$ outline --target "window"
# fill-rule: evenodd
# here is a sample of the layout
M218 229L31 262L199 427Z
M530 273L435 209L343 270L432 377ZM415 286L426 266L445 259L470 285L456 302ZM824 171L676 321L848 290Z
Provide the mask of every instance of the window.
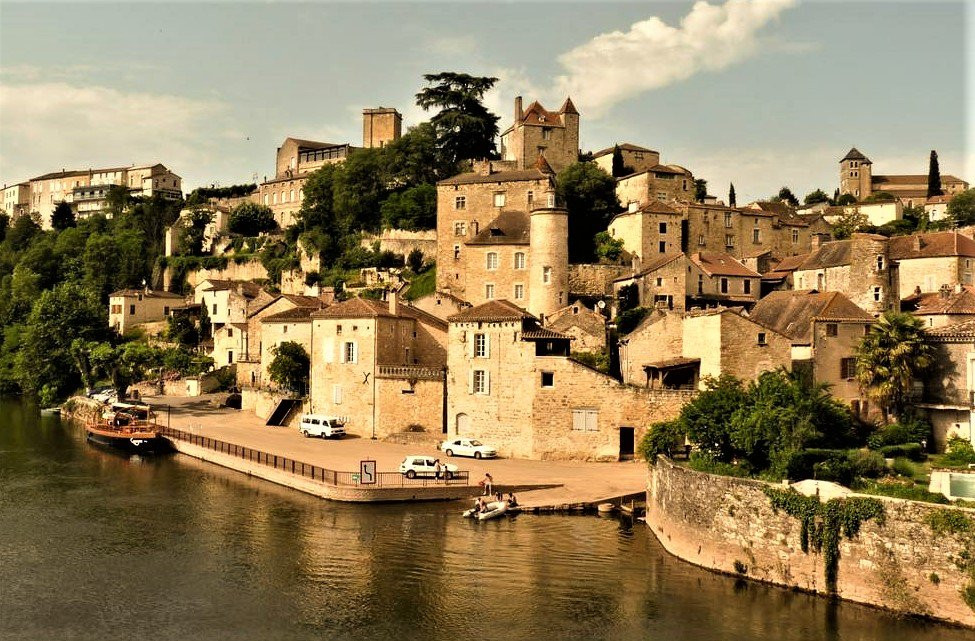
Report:
M333 384L333 403L337 405L342 403L342 386L339 384Z
M574 409L572 415L573 420L572 431L598 431L598 410L592 409Z
M792 229L791 235L792 237L792 244L798 244L799 240L799 231L796 229Z
M723 294L727 294L729 290L729 282L727 278L722 277L720 280L720 292Z
M705 236L702 234L700 234L698 240L698 245L700 246L704 246L706 245Z
M667 244L666 241L659 241L658 244L658 252L664 254L662 253L666 253L667 248Z
M543 140L550 140L552 132L551 128L545 126L542 130L542 136Z
M136 305L133 304L129 306L129 314L131 315L135 315L136 311Z
M484 370L474 370L472 374L472 393L477 394L489 394L489 381L488 383L489 376L488 372Z
M764 332L759 332L757 338L757 344L761 346L767 345L767 334Z
M229 337L233 337L233 328L228 327L227 330L227 336Z
M466 210L466 196L455 196L455 210Z
M496 270L498 267L498 254L495 252L488 252L486 255L486 268L489 270Z
M840 359L840 379L850 380L854 379L856 375L856 358L854 357Z
M734 246L734 236L730 234L726 234L725 239L725 244L727 248L733 248Z
M288 325L286 324L285 323L282 327L282 333L287 333L288 331Z
M551 284L551 266L544 266L542 270L542 280L544 284Z
M227 360L228 364L233 364L233 352L232 350L228 350L227 355Z
M485 285L485 298L488 300L493 300L495 293L495 285L490 283Z
M454 249L453 254L454 260L459 260L460 256L460 245L454 245Z
M698 294L703 294L704 284L703 280L703 275L699 275L698 278L698 283L697 290Z
M835 323L827 323L826 326L825 333L827 337L836 337L838 334L838 325Z
M522 252L516 252L514 255L514 269L519 270L525 269L525 254Z
M474 333L474 356L480 358L484 358L488 357L488 343L487 336L483 333Z
M357 354L356 343L350 341L343 343L342 354L342 362L352 364L357 363Z
M657 193L657 199L662 202L666 202L667 200L667 193L662 191L658 192Z
M541 388L550 388L554 387L554 372L547 372L543 371L541 374Z
M493 199L495 207L504 207L506 202L505 192L498 192L494 194L494 199Z
M533 203L533 191L528 189L527 194L527 202L529 206L530 207Z
M725 212L724 217L724 225L727 229L728 228L732 227L732 213L730 212Z
M124 306L116 304L111 306L111 313L114 314L121 314L122 312L122 307Z
M217 315L218 306L215 302L212 307L213 311L213 315Z
M455 222L454 227L454 236L466 236L466 222Z
M340 325L336 325L336 335L342 335L342 331L343 331L342 325L338 324Z
M164 306L164 315L167 316L169 315L170 311L170 307L168 306Z
M658 287L662 287L663 283L663 278L661 277L657 277L655 283L657 288Z
M752 239L753 243L757 244L761 242L760 229L758 228L754 228L753 230Z
M743 282L743 293L746 294L751 294L751 280L746 278Z
M878 286L873 286L873 300L876 302L880 302L882 299L882 287Z
M524 284L514 284L514 300L520 300L524 299Z
M273 192L272 195L272 204L277 204L278 202L278 194L277 192Z
M876 257L876 267L877 271L883 271L884 269L884 258L881 254Z
M666 234L667 232L667 223L665 222L662 222L658 223L658 230L660 234Z

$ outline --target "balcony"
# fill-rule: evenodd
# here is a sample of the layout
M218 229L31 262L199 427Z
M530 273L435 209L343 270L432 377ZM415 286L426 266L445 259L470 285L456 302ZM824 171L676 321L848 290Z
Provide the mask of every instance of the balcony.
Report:
M386 366L380 365L377 370L377 378L411 380L427 380L440 381L444 380L445 373L444 369L433 367L407 366Z

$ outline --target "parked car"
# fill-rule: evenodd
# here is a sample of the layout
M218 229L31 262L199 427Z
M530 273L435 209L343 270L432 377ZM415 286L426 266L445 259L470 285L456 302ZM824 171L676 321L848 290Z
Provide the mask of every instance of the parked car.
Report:
M117 401L117 395L115 389L111 387L101 387L93 390L89 395L91 399L104 403L113 403Z
M401 464L399 469L400 473L411 479L419 477L424 478L435 478L436 474L435 469L437 459L432 456L407 456ZM458 472L458 466L447 463L441 463L441 472L442 478L449 479L453 478Z
M476 459L487 458L493 458L497 456L497 450L492 446L484 444L475 439L465 438L455 438L441 443L440 450L444 451L448 457L457 456L468 456Z
M301 434L305 437L339 438L345 435L344 421L337 417L318 414L303 414L300 419L299 430Z

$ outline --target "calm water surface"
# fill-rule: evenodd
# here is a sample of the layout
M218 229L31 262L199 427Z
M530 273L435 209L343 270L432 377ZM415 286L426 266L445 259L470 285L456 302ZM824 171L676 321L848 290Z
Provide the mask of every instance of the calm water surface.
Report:
M971 632L896 617L879 611L738 581L703 571L669 557L643 525L593 517L526 516L478 524L460 518L458 504L360 506L329 503L177 455L144 460L122 456L85 443L81 430L13 402L0 401L0 639L177 639L294 640L313 639L476 639L751 640L784 641L913 639L951 641L974 638Z

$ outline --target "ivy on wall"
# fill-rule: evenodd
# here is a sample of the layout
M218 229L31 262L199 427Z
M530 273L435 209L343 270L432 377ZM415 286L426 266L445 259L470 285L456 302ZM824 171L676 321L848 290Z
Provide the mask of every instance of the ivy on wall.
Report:
M834 498L824 503L816 496L803 496L793 489L783 490L765 486L764 491L769 498L773 508L801 520L800 543L803 552L808 554L810 547L817 553L823 552L827 590L831 593L836 592L839 555L839 544L842 536L851 539L857 536L863 522L874 519L883 524L884 516L884 506L879 500L859 497L847 498Z
M968 574L969 582L961 591L962 599L975 612L975 521L959 511L945 508L930 512L924 520L935 534L941 536L953 535L959 538L966 546L955 560L955 564L963 571Z

